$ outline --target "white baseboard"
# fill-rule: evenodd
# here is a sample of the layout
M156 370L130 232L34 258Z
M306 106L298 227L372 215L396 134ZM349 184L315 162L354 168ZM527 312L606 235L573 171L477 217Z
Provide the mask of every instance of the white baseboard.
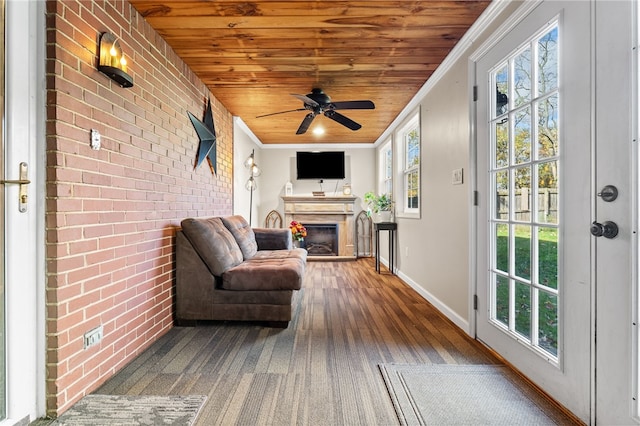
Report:
M396 269L396 275L417 292L422 297L433 305L444 315L467 334L471 335L470 323L448 307L448 306L419 285L409 277ZM381 263L388 267L388 263L386 259L380 258Z

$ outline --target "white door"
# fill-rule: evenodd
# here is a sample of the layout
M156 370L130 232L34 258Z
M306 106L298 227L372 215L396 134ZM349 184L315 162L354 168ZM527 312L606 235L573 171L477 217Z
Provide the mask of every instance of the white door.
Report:
M584 1L524 2L520 10L528 10L519 21L474 56L478 97L476 104L477 170L477 298L476 338L484 342L558 401L586 422L591 421L591 312L592 304L590 235L589 230L591 215L592 82L590 41L591 3Z
M602 224L610 220L618 225L620 231L614 239L592 237L596 297L595 332L596 336L595 369L595 417L598 425L638 424L638 350L632 344L637 341L637 319L632 319L638 307L637 275L633 275L637 240L638 212L634 204L633 190L638 191L637 179L638 105L637 18L636 1L596 1L595 6L595 50L596 54L595 117L596 148L595 153L595 187L592 194L601 192L602 196L593 196L595 209L592 220ZM615 185L619 194L615 200L609 202L604 189L607 185Z
M5 215L4 196L4 186L0 184L0 291L0 421L6 418L6 379L5 375L6 365L6 339L5 316L5 258L4 249L5 245L4 232ZM4 132L4 83L4 63L5 65L4 39L5 29L4 0L0 0L0 160L0 177L5 175L3 170L4 160L4 142L3 138Z
M44 154L46 141L44 135L45 118L44 113L45 3L40 1L5 0L5 31L5 107L3 119L2 180L21 180L21 167L26 167L26 178L32 182L26 188L26 203L21 205L20 185L13 183L3 184L4 244L5 338L6 360L6 404L5 422L9 424L33 420L45 413L45 372L46 364L44 346L46 340L44 328L46 316L44 274Z

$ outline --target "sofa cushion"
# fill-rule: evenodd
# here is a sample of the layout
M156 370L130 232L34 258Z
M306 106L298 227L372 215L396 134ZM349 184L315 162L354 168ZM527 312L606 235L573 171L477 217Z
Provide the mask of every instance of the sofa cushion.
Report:
M222 276L222 288L228 290L244 291L251 290L257 290L261 291L270 290L297 290L301 288L305 264L303 259L299 257L286 257L266 258L257 256L252 259L245 261L241 264L226 271Z
M308 253L305 249L299 248L292 248L288 250L259 250L253 260L283 259L289 258L293 258L301 260L303 264L306 263Z
M231 233L224 225L219 217L205 219L197 218L191 218L185 219L181 222L182 228L184 234L194 247L213 275L220 276L229 269L242 263L243 259L243 254L234 237Z
M292 249L292 236L291 231L287 228L260 228L258 227L253 229L256 241L258 247L258 251L265 250L271 250Z
M222 217L222 221L226 227L232 234L235 238L241 250L245 260L253 257L259 249L256 240L254 232L245 219L239 215L234 216Z

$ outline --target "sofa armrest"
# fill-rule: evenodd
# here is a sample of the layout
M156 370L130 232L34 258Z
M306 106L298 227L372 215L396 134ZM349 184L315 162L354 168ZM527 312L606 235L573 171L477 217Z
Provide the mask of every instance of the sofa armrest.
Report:
M258 248L258 250L271 250L292 249L292 238L291 231L287 228L253 228Z

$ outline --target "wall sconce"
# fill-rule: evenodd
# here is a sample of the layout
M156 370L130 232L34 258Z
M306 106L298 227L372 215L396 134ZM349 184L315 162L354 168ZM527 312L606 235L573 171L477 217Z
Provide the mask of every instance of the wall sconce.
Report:
M107 33L103 33L100 38L99 51L99 59L98 70L102 72L115 81L122 87L129 88L133 86L133 79L127 72L127 61L123 54L122 49L114 35Z
M245 187L250 193L250 202L249 221L250 227L252 220L252 207L253 191L257 189L257 184L255 178L261 174L261 171L255 162L255 150L253 150L249 157L245 160L244 165L250 172L250 176L248 180L245 185Z

